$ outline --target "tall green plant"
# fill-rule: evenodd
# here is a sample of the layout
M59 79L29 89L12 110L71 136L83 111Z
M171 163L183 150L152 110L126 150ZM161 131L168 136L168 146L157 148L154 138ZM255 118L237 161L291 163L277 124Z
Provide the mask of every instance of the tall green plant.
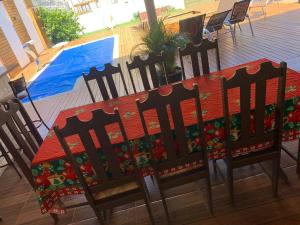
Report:
M73 12L62 9L55 9L39 8L38 11L38 15L42 23L43 29L45 30L46 34L51 41L54 44L65 41L70 41L79 38L79 37L83 30L83 28L80 24L78 20L78 16Z
M176 54L178 47L183 48L189 41L188 37L185 34L179 33L168 32L165 28L163 20L158 20L157 24L154 25L145 35L142 39L142 43L137 46L133 51L138 48L143 49L139 53L147 54L152 53L157 54L164 53L166 60L166 69L169 74L174 71L176 67Z

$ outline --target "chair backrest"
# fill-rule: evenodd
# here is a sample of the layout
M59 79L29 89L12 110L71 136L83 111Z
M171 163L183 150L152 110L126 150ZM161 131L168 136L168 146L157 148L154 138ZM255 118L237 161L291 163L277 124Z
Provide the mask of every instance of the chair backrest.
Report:
M144 114L150 110L155 110L160 128L160 134L167 156L167 160L162 162L158 162L154 160L157 171L162 171L168 169L187 163L190 163L201 160L207 160L206 150L206 143L204 135L204 128L199 94L198 85L194 84L193 89L191 90L185 88L181 82L176 84L172 85L172 92L167 95L162 95L159 93L159 89L152 90L148 92L148 98L142 102L137 99L137 104L146 138L150 143L149 133L146 119ZM186 136L186 127L183 116L182 107L183 102L187 104L190 104L195 106L196 117L197 121L196 125L198 126L201 151L191 153L191 149L189 149L188 140ZM151 151L153 159L155 158L155 154Z
M234 3L240 1L238 0L220 0L219 3L217 11L219 14L219 12L223 12L228 10L232 10Z
M194 76L199 76L202 74L208 74L210 73L210 67L209 63L208 50L213 49L217 50L216 51L216 55L217 67L219 71L220 69L220 60L218 42L217 38L214 42L212 42L207 39L203 39L203 41L198 45L194 45L191 43L187 44L187 46L183 49L179 49L179 55L184 79L186 79L186 71L184 67L184 57L189 56L190 56L192 65L193 73ZM202 67L202 73L200 72L199 58L198 54L200 54Z
M179 21L179 29L181 33L184 33L188 35L193 43L195 44L199 44L202 40L203 35L203 31L205 19L206 14L202 14L204 15L201 15L189 18L182 20Z
M211 16L206 26L206 29L211 32L221 30L223 26L225 20L230 11L231 10L228 10L223 12L217 13Z
M63 128L54 127L54 130L66 154L67 160L71 163L76 174L87 195L88 198L92 199L92 194L101 191L137 180L137 176L134 158L127 139L123 124L122 124L120 115L116 109L113 114L106 113L101 109L92 112L92 118L88 121L81 121L76 116L68 118L65 127ZM76 160L76 155L73 154L66 140L71 136L75 137L77 136L83 147L94 172L97 184L89 186L84 178L83 171L79 170L81 165ZM129 158L129 165L132 165L134 169L129 173L123 171L119 163L118 153L111 142L110 135L106 129L109 126L114 126L118 124L119 129L118 133L120 135L127 147ZM101 150L97 147L97 143L101 145Z
M0 138L4 145L12 155L15 160L26 177L33 187L34 185L30 167L26 161L21 155L20 149L22 150L27 158L27 161L31 162L33 160L35 153L38 149L38 143L34 138L27 130L19 114L20 109L20 105L17 103L11 101L0 107Z
M9 81L9 84L12 90L15 97L17 97L18 94L26 90L27 86L26 87L26 82L24 76L22 75L21 77L15 80L11 81Z
M223 99L225 119L225 132L227 144L227 148L231 156L231 150L247 147L254 145L268 142L272 143L274 140L274 145L281 143L281 134L283 119L283 108L285 93L286 73L287 67L286 63L281 63L279 68L274 68L271 62L266 62L261 64L261 69L254 74L248 74L248 73L245 67L236 71L235 76L228 80L224 77L222 81L223 95ZM265 121L266 93L271 88L267 84L272 80L277 80L277 86L276 93L272 93L275 97L277 94L277 101L274 105L275 109L275 127L273 132L265 132L264 121ZM241 119L240 136L235 140L231 139L231 126L230 122L232 116L230 112L229 99L233 100L229 93L234 91L239 91L240 99L234 101L239 101L240 107L240 115Z
M243 22L245 19L247 15L248 9L250 4L250 0L244 0L242 1L236 2L233 7L231 14L230 21L232 23L236 23Z
M100 90L103 100L109 100L110 98L109 92L110 93L112 98L118 98L119 94L115 83L113 75L115 74L119 74L121 78L121 80L125 94L128 95L128 89L127 89L123 73L120 65L119 63L117 67L114 66L109 63L108 63L104 65L104 70L100 71L95 68L95 67L91 68L89 74L83 74L84 79L91 97L92 101L95 102L95 96L92 90L90 83L91 80L96 80L98 86ZM106 87L104 79L106 79L109 90ZM119 92L121 91L120 89Z
M135 56L132 62L130 63L126 62L129 74L133 87L135 94L137 91L136 84L140 85L139 84L137 76L133 76L132 71L133 70L137 69L139 72L140 77L143 85L144 90L150 90L150 89L159 87L162 83L166 83L165 64L165 59L163 55L157 55L150 53L147 59L143 59L139 56ZM150 81L148 76L147 69L149 70L152 86L152 88L150 84Z

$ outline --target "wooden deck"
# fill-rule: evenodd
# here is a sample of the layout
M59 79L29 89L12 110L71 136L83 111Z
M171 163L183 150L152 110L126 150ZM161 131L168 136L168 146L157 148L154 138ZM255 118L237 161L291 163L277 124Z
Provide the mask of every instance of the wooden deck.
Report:
M192 225L202 224L209 225L300 225L300 181L295 172L295 163L282 153L282 166L290 181L290 186L280 181L279 198L272 198L271 185L269 178L259 166L243 167L235 173L236 206L232 207L229 203L229 196L221 174L212 174L214 211L214 215L210 215L206 207L205 187L203 182L196 183L177 188L168 193L168 203L174 224L179 225L187 224ZM286 10L280 7L281 13L253 21L255 37L251 36L248 24L242 24L242 32L237 31L237 45L233 45L230 35L226 34L220 39L221 64L223 68L232 66L261 58L268 58L277 62L286 61L289 67L300 71L300 7L295 5L293 10ZM11 225L15 224L30 225L41 225L54 224L48 215L41 216L35 194L25 180L19 180L13 169L8 168L0 178L0 214L4 219L1 225ZM83 82L79 80L73 92L51 97L36 102L37 107L47 123L51 125L61 110L89 103L91 101ZM131 225L145 225L149 223L145 207L138 202L117 209L110 224ZM125 63L129 58L130 49L140 41L140 31L133 29L128 30L120 29L114 30L119 36L120 63L125 69ZM60 217L60 224L87 225L98 224L91 208L87 206L72 210ZM147 183L151 191L152 206L157 224L162 225L166 224L162 206L155 187L149 180ZM293 142L288 145L295 153L297 149L297 143ZM102 37L102 34L96 34L91 37L87 37L86 41ZM26 106L29 112L34 117L30 104ZM224 165L220 162L220 166L224 174ZM42 134L46 136L46 131L41 129Z
M261 58L267 58L277 62L286 61L289 67L300 71L300 27L298 22L300 19L300 7L295 5L296 9L287 11L280 14L270 16L266 18L257 19L252 21L255 35L254 38L251 34L248 23L242 24L242 31L237 30L237 45L233 44L230 34L224 31L225 34L221 34L219 42L221 58L221 67L225 68L244 63ZM66 93L36 101L36 105L42 116L49 126L53 124L57 116L61 110L90 103L91 99L82 78L79 78L72 92ZM115 61L120 63L125 75L126 84L129 85L129 90L132 94L133 91L126 67L126 61L130 61L130 57L131 49L140 42L142 33L139 29L133 28L119 28L114 31L114 35L118 35L119 39L119 54L120 58ZM102 37L104 35L112 35L111 30L106 33L87 37L84 42ZM35 117L31 106L27 104L26 106L31 115ZM98 99L102 99L101 98L95 84L93 89L98 93ZM40 130L44 137L48 133L44 130ZM82 42L82 40L70 44L75 45ZM122 89L120 84L120 91Z

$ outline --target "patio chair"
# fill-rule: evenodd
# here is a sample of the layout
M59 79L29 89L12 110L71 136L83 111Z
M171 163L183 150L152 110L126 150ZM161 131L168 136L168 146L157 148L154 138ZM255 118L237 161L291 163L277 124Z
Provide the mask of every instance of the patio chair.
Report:
M213 32L217 32L217 36L219 36L218 34L219 30L223 29L224 23L228 15L231 10L228 10L223 12L217 13L215 14L210 17L209 20L206 25L205 29L212 33Z
M179 49L179 56L181 64L183 74L183 78L186 79L186 70L184 66L184 57L188 56L191 58L191 62L194 76L200 76L201 74L209 74L210 72L210 65L208 55L208 51L212 49L216 50L216 59L217 69L221 71L220 58L219 49L218 45L218 41L217 39L213 42L212 42L207 39L203 39L203 41L198 45L194 45L190 43L184 48L186 49ZM199 58L198 53L200 53L202 68L202 73L200 71Z
M29 100L35 112L38 117L38 120L34 120L33 122L35 123L37 128L38 128L42 125L44 125L49 131L49 128L47 124L44 121L41 116L32 100L32 99L28 90L26 82L24 77L22 73L22 76L19 78L15 80L9 82L9 84L12 90L15 97L16 98L21 100L27 97L28 97Z
M32 133L28 132L24 124L23 123L24 117L20 116L24 114L22 112L22 108L18 100L15 100L7 102L0 107L0 148L5 150L9 152L12 156L22 173L26 178L35 191L35 187L30 164L34 157L34 156L38 149L40 140L35 139ZM54 214L50 214L56 223L58 218ZM18 175L20 175L19 171L16 168ZM33 122L32 123L32 127L34 127Z
M201 15L192 17L182 20L179 21L179 30L181 33L185 33L190 37L191 41L193 44L197 44L201 43L203 36L203 31L205 18L206 14Z
M21 151L26 157L26 159L30 161L33 160L34 156L37 151L39 146L38 142L30 132L28 132L22 120L24 119L20 115L20 104L10 101L7 103L2 105L0 109L0 134L1 144L0 146L1 150L8 151L13 157L19 167L32 186L34 185L30 167L26 166L25 162L21 156ZM18 175L20 175L19 171L16 169Z
M120 96L117 89L116 84L116 76L114 79L113 75L117 75L120 76L123 87L122 90L120 87L119 92L123 91L125 95L128 95L128 90L125 83L124 76L120 65L119 63L116 67L108 63L104 65L104 70L100 71L95 68L96 67L91 68L89 74L83 74L83 77L90 95L93 102L96 102L95 98L96 98L95 94L93 92L92 87L90 83L92 80L96 80L99 89L102 96L103 100L107 100L117 98ZM105 84L105 79L107 82L107 87Z
M150 110L157 115L160 128L160 134L154 141L159 141L162 145L163 150L166 154L165 158L160 160L156 158L155 149L150 149L155 176L157 180L160 194L169 224L171 223L165 198L165 190L181 185L197 181L203 178L206 180L207 186L207 192L209 211L212 212L212 204L211 187L207 154L206 149L206 142L204 134L204 126L201 109L198 85L194 85L192 90L186 89L181 82L172 86L172 92L167 95L162 95L159 93L159 89L152 90L148 92L148 98L142 102L137 99L137 105L141 119L146 139L151 144L151 140L149 136L149 131L146 124L144 113ZM200 144L193 151L189 145L188 146L189 141L185 134L187 130L184 123L181 104L184 101L189 101L193 104L195 104L196 122L196 126L198 126ZM188 164L192 166L189 167L181 168ZM172 115L172 121L170 124L170 115ZM170 127L172 127L171 123L174 124L174 130Z
M249 16L247 13L250 4L250 0L241 0L243 1L236 2L233 7L230 18L224 22L224 25L229 26L232 37L234 43L236 43L236 26L237 24L240 30L241 30L239 23L244 21L247 17L251 31L253 37L254 35L254 34L251 21Z
M66 154L67 159L71 164L85 193L86 198L93 209L100 223L105 224L100 211L110 210L118 206L142 199L145 201L152 225L154 223L148 197L146 193L148 193L144 180L139 176L139 172L136 166L136 162L130 149L129 143L123 125L121 121L121 117L117 110L112 114L105 113L102 109L92 111L92 120L83 122L79 120L77 116L68 118L65 128L60 129L54 126L54 130ZM74 135L78 135L84 148L95 174L97 184L90 186L87 184L82 172L80 166L66 141L66 138ZM113 124L118 124L120 129L120 134L127 146L129 157L127 161L128 168L121 168L118 162L118 156L115 150L108 133L106 127ZM101 160L98 154L101 150L106 161ZM101 144L102 149L97 149L94 144L96 142ZM92 138L91 131L95 132L95 138Z
M285 92L286 74L287 67L286 63L281 63L280 68L274 68L271 62L266 62L261 65L260 70L254 74L248 75L246 67L236 71L235 76L228 80L225 78L222 79L223 99L225 119L226 154L227 156L225 160L227 169L227 178L231 202L234 203L233 171L237 168L244 166L271 160L273 164L272 177L272 185L273 195L277 197L278 187L278 182L280 167L281 148L283 117L283 108ZM277 96L277 101L274 105L274 117L275 127L270 130L266 131L264 122L266 118L265 113L266 101L265 103L266 96L267 82L277 77L278 88L273 95ZM241 125L233 125L231 118L233 116L230 110L229 98L230 102L239 101ZM255 97L251 98L251 86L255 85ZM233 91L236 91L236 96L240 96L239 99L233 100ZM237 136L232 133L234 129L241 129ZM251 104L255 101L255 107L251 108ZM235 137L234 141L231 137ZM238 126L239 128L233 127Z
M126 62L126 63L131 81L132 85L133 85L134 93L137 93L137 87L135 86L139 86L139 91L149 90L155 88L156 88L167 83L165 71L165 60L163 55L157 55L150 53L152 54L149 54L147 59L143 59L139 56L135 56L132 62L130 63ZM133 70L138 70L138 73L133 74ZM140 87L140 80L141 80L143 88ZM147 69L149 72L150 76L148 76Z

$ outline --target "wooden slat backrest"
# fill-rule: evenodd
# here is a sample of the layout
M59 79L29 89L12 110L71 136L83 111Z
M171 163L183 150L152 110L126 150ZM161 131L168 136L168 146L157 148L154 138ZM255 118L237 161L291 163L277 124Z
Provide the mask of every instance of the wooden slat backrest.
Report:
M150 53L147 59L143 59L139 56L135 56L132 62L130 63L126 62L131 81L133 85L134 92L137 93L136 87L134 81L132 70L138 69L143 84L144 90L150 90L151 88L147 73L147 68L149 68L153 88L156 88L160 86L158 76L160 75L164 77L166 80L165 75L165 60L163 55L157 55ZM162 74L158 74L158 68L156 67L159 67L161 73L164 73Z
M187 90L181 82L172 86L172 92L168 95L160 96L159 89L149 91L148 97L145 101L141 102L137 99L137 104L146 138L149 140L149 134L144 116L144 112L150 110L155 109L157 114L161 132L162 139L167 155L168 161L159 165L159 169L171 168L177 165L181 165L188 162L190 160L196 161L195 158L200 159L206 159L206 151L202 150L206 148L206 143L204 135L204 131L201 107L198 86L195 84L192 90ZM197 117L201 143L201 152L192 156L188 147L186 134L186 130L182 113L181 103L186 100L194 101L195 105L195 109ZM170 114L173 122L176 138L174 141L168 110L170 110ZM178 143L179 148L176 152L175 141Z
M281 130L283 121L283 108L285 92L286 74L287 67L286 63L282 62L279 68L273 67L272 62L266 62L261 64L260 70L253 74L248 74L246 68L239 69L231 79L227 80L224 78L222 79L223 97L225 120L225 134L227 138L227 148L230 150L241 148L269 141L274 141L276 144L281 143ZM276 124L274 132L265 133L264 126L266 99L267 81L275 78L278 79L277 102L276 101L275 122ZM241 125L241 134L239 140L233 142L230 137L230 118L229 99L228 91L239 87L240 93L240 103ZM251 86L255 85L255 105L254 112L251 108ZM253 111L255 120L254 129L251 129L251 115Z
M18 112L20 108L19 104L13 102L9 102L4 106L0 107L0 138L5 146L13 156L23 173L34 188L33 179L29 165L21 155L21 148L28 159L27 161L31 161L34 157L34 152L37 151L38 146L31 135L29 133L19 117Z
M128 95L128 89L127 89L123 73L120 65L119 63L117 67L114 66L109 63L108 63L104 65L104 70L100 71L95 68L95 67L91 68L89 74L83 74L84 79L93 102L97 101L96 100L91 87L89 83L89 81L94 80L96 80L98 86L100 90L100 92L103 98L103 100L107 100L110 99L109 92L111 93L112 98L118 98L119 96L117 88L113 78L114 73L115 74L119 74L125 91L126 95ZM107 90L104 80L105 77L106 79L109 90Z
M248 9L250 4L250 0L245 0L237 2L236 2L233 7L230 19L230 22L234 23L238 23L244 21L246 17Z
M219 53L218 40L216 40L212 42L206 39L205 39L198 45L194 45L191 43L187 44L187 46L183 49L179 49L179 54L181 65L183 72L183 76L186 80L186 76L184 66L184 62L183 58L186 56L190 56L192 64L193 74L196 78L196 76L200 76L201 74L209 74L210 72L210 68L208 54L208 50L213 49L217 50L216 51L216 58L218 70L220 70L220 60ZM200 54L202 67L202 73L201 73L200 69L198 53Z
M113 146L111 143L109 135L106 131L105 127L117 123L120 128L120 134L122 135L124 142L127 146L131 161L135 166L135 163L122 122L119 114L116 109L113 114L106 113L101 109L92 112L92 119L88 121L81 121L76 116L68 118L65 127L63 128L54 127L54 130L65 152L68 160L69 160L82 184L87 188L88 187L82 173L79 168L80 166L76 161L74 156L67 142L66 138L74 135L78 135L88 156L88 158L91 163L98 181L100 185L96 185L92 190L89 187L86 191L97 191L116 186L136 179L136 171L134 170L132 174L125 175L123 174L117 159L117 154L114 150ZM98 153L100 150L96 148L93 138L90 131L94 131L97 142L101 144L101 149L106 159L106 168L104 168L103 163L100 159ZM107 174L108 170L111 175Z
M190 37L191 41L195 44L199 44L202 40L203 35L203 31L205 19L206 14L202 14L204 15L201 15L189 18L182 20L179 21L179 27L180 33L185 33Z

